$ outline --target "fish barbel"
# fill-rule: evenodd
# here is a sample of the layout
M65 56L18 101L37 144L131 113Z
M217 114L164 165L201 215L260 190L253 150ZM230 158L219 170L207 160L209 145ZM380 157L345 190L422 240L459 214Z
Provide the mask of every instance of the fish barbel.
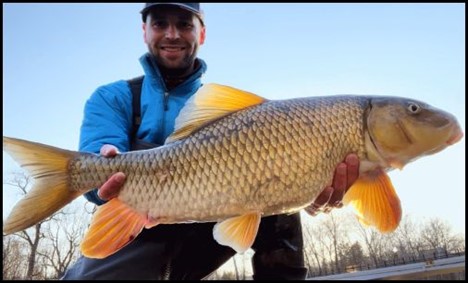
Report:
M229 246L242 253L251 246L256 236L261 217L270 215L296 212L309 205L332 180L335 167L350 153L356 153L360 160L360 176L344 197L344 203L352 206L362 224L374 226L382 232L394 231L401 218L401 208L399 199L386 172L394 168L399 168L420 157L435 153L460 140L463 135L455 116L419 101L398 97L370 96L332 96L301 98L285 100L269 100L248 92L221 85L207 84L189 99L176 120L175 130L162 147L119 154L113 158L107 158L91 153L70 151L19 139L3 137L3 148L34 177L35 183L30 191L15 207L4 223L3 232L9 234L28 228L52 214L80 195L100 186L115 172L125 172L126 180L117 197L98 207L81 246L82 253L87 257L104 258L125 246L144 229L163 224L197 222L217 222L212 235L220 244Z

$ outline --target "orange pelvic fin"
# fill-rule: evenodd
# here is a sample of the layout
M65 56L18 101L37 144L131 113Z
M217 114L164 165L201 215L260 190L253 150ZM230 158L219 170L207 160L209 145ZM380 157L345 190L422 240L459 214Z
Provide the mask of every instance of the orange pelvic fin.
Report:
M91 258L104 258L116 252L131 242L142 230L146 226L148 227L157 225L155 223L151 223L147 216L135 211L118 199L115 198L98 208L93 217L92 222L81 244L81 251L84 256Z
M214 237L219 244L228 246L234 249L237 253L242 253L249 249L252 245L256 237L258 230L261 218L261 213L257 212L253 212L240 216L230 218L216 224L214 228L213 233Z
M380 170L362 176L356 181L343 198L343 203L348 204L352 207L359 220L363 225L376 227L379 231L384 233L394 231L398 226L401 219L402 212L399 198L396 193L389 177L384 171Z

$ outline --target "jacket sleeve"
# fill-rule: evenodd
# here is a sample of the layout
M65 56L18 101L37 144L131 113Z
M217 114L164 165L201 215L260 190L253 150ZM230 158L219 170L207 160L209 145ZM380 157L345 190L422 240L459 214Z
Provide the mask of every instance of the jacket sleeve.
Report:
M300 213L296 213L291 215L276 215L263 218L259 228L258 234L253 246L255 253L252 259L253 275L253 280L305 280L307 273L307 269L304 264L303 241Z
M111 144L117 147L120 152L126 152L129 148L129 135L131 127L131 94L128 86L125 81L120 81L99 88L94 92L85 104L83 121L81 126L79 147L79 151L99 153L101 148L104 144ZM106 202L102 200L97 196L97 188L85 194L85 198L99 206Z

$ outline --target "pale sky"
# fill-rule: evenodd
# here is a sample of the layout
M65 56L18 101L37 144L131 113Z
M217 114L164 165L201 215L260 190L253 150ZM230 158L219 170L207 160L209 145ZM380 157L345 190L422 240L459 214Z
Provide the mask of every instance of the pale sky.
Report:
M202 81L230 85L272 99L343 94L368 94L402 96L421 100L452 113L458 118L461 127L465 131L465 4L340 4L202 4L207 28L207 39L198 56L208 63L208 70ZM73 150L77 150L84 103L98 86L121 79L128 79L143 74L138 59L146 50L142 36L140 11L144 4L3 4L3 135L35 141ZM390 176L401 200L404 214L410 214L419 219L437 217L448 221L457 232L465 232L465 137L461 142L435 155L423 158L408 165L403 171L391 172ZM3 192L3 214L8 214L17 198L6 186ZM3 158L3 178L20 168L5 154Z

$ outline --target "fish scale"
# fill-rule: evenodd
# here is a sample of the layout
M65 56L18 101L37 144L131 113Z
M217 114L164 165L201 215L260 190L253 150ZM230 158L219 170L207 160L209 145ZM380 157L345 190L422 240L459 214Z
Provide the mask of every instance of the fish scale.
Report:
M126 174L126 181L118 198L141 212L156 218L164 218L167 223L186 221L214 221L258 209L266 215L283 213L283 207L289 207L287 211L295 211L310 203L330 181L333 170L348 152L364 153L362 116L367 104L365 98L325 98L318 98L268 102L234 113L207 126L186 139L155 149L135 153L131 152L119 155L112 159L93 156L85 156L78 159L72 168L88 167L85 172L71 174L76 188L90 185L98 187L113 173L120 171ZM221 205L218 209L213 209L213 203ZM246 204L250 199L252 204Z

